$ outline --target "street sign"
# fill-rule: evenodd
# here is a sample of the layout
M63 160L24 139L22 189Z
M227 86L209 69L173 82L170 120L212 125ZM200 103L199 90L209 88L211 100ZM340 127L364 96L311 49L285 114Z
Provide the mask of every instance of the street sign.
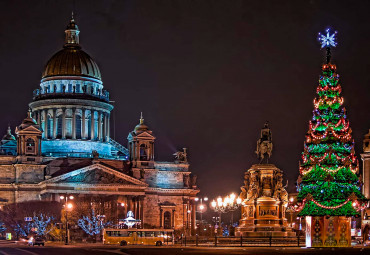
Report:
M32 221L32 217L26 217L23 219L27 222L28 221Z

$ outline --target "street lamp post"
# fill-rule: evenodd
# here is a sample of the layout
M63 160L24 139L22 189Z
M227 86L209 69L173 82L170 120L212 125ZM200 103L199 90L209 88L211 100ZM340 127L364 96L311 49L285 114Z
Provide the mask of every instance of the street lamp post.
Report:
M295 212L293 204L294 200L294 199L292 196L289 200L289 203L285 205L287 206L286 211L288 213L290 213L290 227L293 228L293 213Z
M120 224L119 213L117 208L117 227L120 228L124 228L124 224ZM125 215L125 203L121 202L122 203L118 203L118 206L122 207L123 217L124 219Z
M238 197L238 198L235 197L237 196L233 193L224 198L223 200L222 197L218 197L217 200L218 201L214 200L211 202L211 207L212 207L214 211L219 213L219 226L221 229L221 214L224 213L231 211L232 212L236 210L241 204L242 203L242 199ZM232 222L233 220L233 214L232 216Z
M65 231L65 245L68 245L68 214L68 210L71 210L73 207L72 203L68 203L68 200L72 200L75 198L71 195L67 195L63 196L60 196L60 199L63 200L64 200L65 218L66 218Z
M198 207L198 209L200 213L201 218L199 226L201 230L202 229L203 223L202 215L204 210L206 209L206 207L203 203L203 201L207 202L208 201L208 197L205 197L201 198L195 197L195 202L201 201L200 202L200 203Z

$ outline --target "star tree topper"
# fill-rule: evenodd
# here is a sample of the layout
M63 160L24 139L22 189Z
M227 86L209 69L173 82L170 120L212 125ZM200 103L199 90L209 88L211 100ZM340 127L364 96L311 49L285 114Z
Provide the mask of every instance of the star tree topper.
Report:
M330 29L328 29L327 28L326 33L323 34L319 33L318 36L319 36L318 39L321 44L321 48L326 48L327 53L326 56L327 63L329 63L331 58L331 53L330 48L332 47L336 47L337 45L336 39L337 31L333 32L335 33L330 34Z
M330 46L336 47L337 43L336 41L336 37L337 31L336 31L332 34L330 34L330 29L327 29L326 32L326 34L323 34L319 33L318 36L319 34L318 40L319 40L321 44L321 48L328 47L332 47Z

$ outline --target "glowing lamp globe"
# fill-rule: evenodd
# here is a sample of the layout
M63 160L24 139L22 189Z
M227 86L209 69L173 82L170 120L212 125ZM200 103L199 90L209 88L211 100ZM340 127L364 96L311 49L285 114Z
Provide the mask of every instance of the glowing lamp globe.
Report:
M226 196L224 201L225 201L226 204L229 204L230 203L230 199L229 196Z
M217 203L214 199L211 203L211 205L214 209L216 207Z
M239 196L236 201L239 206L242 202L242 200Z
M230 193L230 200L233 201L235 200L236 196L233 192L231 195Z

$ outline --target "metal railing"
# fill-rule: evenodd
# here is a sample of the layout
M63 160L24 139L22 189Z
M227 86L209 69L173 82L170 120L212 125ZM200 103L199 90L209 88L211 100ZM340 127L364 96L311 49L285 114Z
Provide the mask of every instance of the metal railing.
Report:
M48 92L42 91L39 89L35 89L33 92L33 100L38 100L50 98L70 98L70 97L82 99L86 99L101 100L107 102L109 102L109 92L105 90L100 91L102 92L96 93L76 92Z
M305 238L301 236L291 237L275 237L271 236L261 237L242 237L244 236L236 237L221 237L217 236L211 237L200 237L198 235L194 236L185 236L181 238L178 243L182 246L186 246L223 247L305 247Z

